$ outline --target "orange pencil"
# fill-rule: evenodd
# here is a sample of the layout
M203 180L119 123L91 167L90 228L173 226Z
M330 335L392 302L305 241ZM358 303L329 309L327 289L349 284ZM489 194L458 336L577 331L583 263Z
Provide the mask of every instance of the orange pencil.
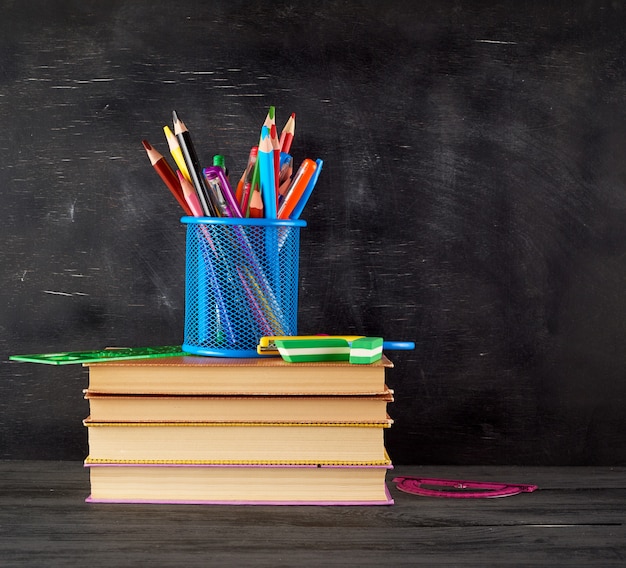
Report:
M286 123L281 133L280 138L280 151L288 154L290 150L291 146L295 133L295 120L296 116L295 113L292 113Z
M192 211L185 200L181 186L178 178L162 154L152 147L147 140L143 140L142 143L153 167L176 199L187 215L192 215Z
M258 146L254 146L250 149L247 165L237 185L235 196L243 211L244 209L244 194L246 183L250 183L254 166L255 165L258 153ZM247 205L247 197L245 201Z
M278 219L288 219L300 199L316 169L318 165L312 160L307 158L302 163L288 189L277 215Z
M249 218L263 218L263 204L262 199L258 186L254 189L250 198L249 211Z

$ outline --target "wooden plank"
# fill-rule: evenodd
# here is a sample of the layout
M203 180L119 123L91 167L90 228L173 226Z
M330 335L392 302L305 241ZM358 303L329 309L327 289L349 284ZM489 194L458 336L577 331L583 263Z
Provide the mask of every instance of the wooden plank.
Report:
M626 467L542 467L503 465L493 466L484 465L460 466L396 466L394 472L396 476L407 475L435 478L462 479L470 480L530 484L538 485L542 489L584 488L588 489L601 488L626 488Z
M603 527L593 527L581 533L559 528L534 530L506 527L497 529L475 528L427 528L417 532L412 529L397 530L390 534L374 529L341 529L334 527L272 526L241 530L236 527L210 532L202 524L194 532L166 534L151 526L139 533L134 531L121 535L112 543L105 527L89 541L84 538L84 534L53 532L22 539L13 539L0 547L7 565L75 565L83 560L91 566L130 566L134 565L187 566L227 565L240 566L418 566L549 566L624 566L624 531L609 533ZM180 522L174 517L167 517L160 525L171 527Z
M317 565L402 566L429 565L506 566L515 565L622 566L626 557L626 530L623 523L626 497L624 469L596 468L512 468L508 467L446 468L401 467L395 474L422 476L438 476L547 484L544 490L498 499L450 499L421 497L400 492L391 484L396 504L390 507L276 507L113 505L88 504L83 501L89 490L88 478L80 462L34 462L0 462L0 556L7 566L88 564L92 566L169 565L206 566L208 562L215 565L265 566Z

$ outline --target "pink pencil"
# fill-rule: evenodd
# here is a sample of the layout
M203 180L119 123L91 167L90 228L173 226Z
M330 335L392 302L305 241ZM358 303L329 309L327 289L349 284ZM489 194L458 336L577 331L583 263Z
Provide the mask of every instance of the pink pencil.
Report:
M202 208L194 188L192 184L185 177L180 170L177 170L177 174L186 201L194 217L200 217L204 216Z

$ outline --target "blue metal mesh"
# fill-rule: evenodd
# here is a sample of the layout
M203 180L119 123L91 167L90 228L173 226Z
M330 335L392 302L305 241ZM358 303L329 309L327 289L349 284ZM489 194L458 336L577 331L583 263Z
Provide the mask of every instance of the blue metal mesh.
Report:
M299 239L300 228L305 222L276 221L262 220L260 225L251 224L251 220L237 223L235 219L202 219L182 218L187 223L185 325L184 351L194 354L227 357L252 357L257 355L256 349L260 336L297 335Z

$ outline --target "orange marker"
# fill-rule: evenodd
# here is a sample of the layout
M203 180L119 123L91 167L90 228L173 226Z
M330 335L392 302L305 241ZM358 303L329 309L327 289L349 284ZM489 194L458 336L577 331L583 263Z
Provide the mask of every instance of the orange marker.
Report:
M288 219L293 210L302 196L310 180L315 172L317 165L313 160L307 158L303 161L287 191L283 201L278 212L277 219Z

